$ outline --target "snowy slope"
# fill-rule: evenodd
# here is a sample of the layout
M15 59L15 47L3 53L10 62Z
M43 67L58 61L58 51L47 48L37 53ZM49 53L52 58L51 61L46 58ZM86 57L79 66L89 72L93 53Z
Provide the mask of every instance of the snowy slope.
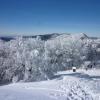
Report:
M21 83L15 83L3 86L0 86L0 100L100 100L100 70L98 70L92 69L94 70L89 70L87 71L83 70L79 70L75 73L74 73L71 71L59 72L55 77L55 79L46 81L39 82Z

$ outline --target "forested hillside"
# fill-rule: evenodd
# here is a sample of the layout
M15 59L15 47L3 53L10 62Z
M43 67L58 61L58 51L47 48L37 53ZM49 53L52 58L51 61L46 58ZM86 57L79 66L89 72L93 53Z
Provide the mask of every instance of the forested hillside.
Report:
M30 37L17 37L8 41L0 40L0 80L3 84L5 82L9 82L26 81L39 81L48 79L52 79L57 71L69 70L70 69L74 66L78 68L84 68L89 67L90 64L92 68L93 67L95 66L95 67L99 68L100 58L100 39L96 38L91 38L84 34L77 34L73 35L69 34L63 34L57 35L53 35L46 39L41 38L41 36L35 36L34 38Z

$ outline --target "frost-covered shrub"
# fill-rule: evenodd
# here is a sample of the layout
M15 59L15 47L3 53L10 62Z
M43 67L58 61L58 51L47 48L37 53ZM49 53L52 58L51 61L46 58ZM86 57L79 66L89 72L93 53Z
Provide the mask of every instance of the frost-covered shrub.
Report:
M48 72L47 69L50 70L49 68L45 68L48 66L45 66L44 53L45 55L44 51L45 53L44 45L44 41L42 41L39 39L38 38L34 39L28 38L30 39L25 39L21 37L20 37L13 40L12 40L8 42L1 42L0 55L0 80L3 81L8 80L6 81L11 81L16 82L21 80L26 81L38 81L42 80L49 79L53 76L53 72L51 71Z

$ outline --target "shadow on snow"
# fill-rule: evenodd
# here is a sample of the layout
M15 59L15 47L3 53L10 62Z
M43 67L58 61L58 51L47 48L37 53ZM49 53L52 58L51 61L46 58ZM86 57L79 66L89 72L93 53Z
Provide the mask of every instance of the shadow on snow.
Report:
M91 76L87 74L83 73L75 72L76 73L65 74L55 75L53 79L57 79L55 78L60 79L64 76L71 76L83 79L90 80L96 79L100 79L100 76Z

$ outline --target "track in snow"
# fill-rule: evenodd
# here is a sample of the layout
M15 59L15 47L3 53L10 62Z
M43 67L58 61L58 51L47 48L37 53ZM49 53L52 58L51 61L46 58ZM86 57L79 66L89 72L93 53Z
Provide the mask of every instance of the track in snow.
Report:
M59 98L63 98L65 100L93 100L93 97L90 95L92 94L90 94L84 90L81 86L80 81L75 79L72 77L68 78L70 77L64 77L62 82L60 83L59 88L59 89L61 92L52 93L51 95L52 97L56 97L56 99Z

